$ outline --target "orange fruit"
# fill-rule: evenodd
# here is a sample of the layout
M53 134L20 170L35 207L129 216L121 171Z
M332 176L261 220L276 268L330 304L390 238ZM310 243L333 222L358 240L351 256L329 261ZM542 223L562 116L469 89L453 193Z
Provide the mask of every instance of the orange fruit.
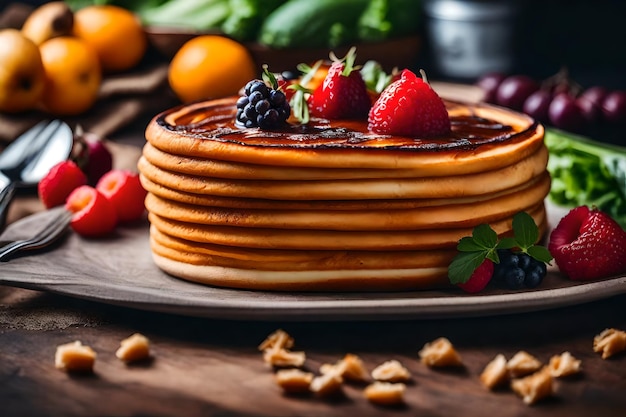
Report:
M182 102L189 102L203 99L224 97L236 94L245 84L256 76L256 65L248 50L241 44L231 39L217 35L201 35L189 40L179 49L170 62L168 77L171 88Z
M15 113L35 108L39 102L44 90L45 76L39 49L35 43L23 35L20 31L13 29L0 30L0 111Z
M46 84L43 97L43 104L46 110L55 115L77 115L87 110L93 105L97 98L102 76L100 64L97 54L87 43L76 37L65 36L51 39L43 43L40 47L41 56L46 75Z
M144 55L147 48L147 39L141 23L137 16L127 9L111 5L94 5L78 10L74 15L74 35L86 41L96 52L99 58L104 72L119 72L131 69L137 65Z

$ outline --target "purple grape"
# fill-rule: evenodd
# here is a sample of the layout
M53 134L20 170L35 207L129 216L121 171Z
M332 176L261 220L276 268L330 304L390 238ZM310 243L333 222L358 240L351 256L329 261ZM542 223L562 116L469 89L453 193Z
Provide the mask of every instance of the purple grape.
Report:
M603 114L605 119L610 122L622 124L626 123L626 91L615 91L610 93L604 98L602 106Z
M484 75L477 80L476 85L481 88L484 94L483 101L490 103L496 103L496 92L502 81L506 78L505 74L497 72L492 72Z
M532 78L524 75L513 75L504 79L498 88L496 95L496 103L503 106L516 110L522 110L525 100L534 92L538 90L539 86Z
M602 115L602 111L601 107L595 104L595 103L583 96L579 96L576 100L576 103L580 110L583 117L590 126L596 123L600 120Z
M594 86L586 89L578 98L583 99L592 103L599 108L601 108L603 100L604 100L608 92L604 87L598 86Z
M534 92L525 100L523 108L524 113L525 113L537 120L544 123L549 121L548 112L549 107L552 100L552 94L548 91L540 89Z
M581 110L577 104L575 98L570 95L565 93L562 93L555 96L550 104L548 114L550 122L555 126L561 129L573 132L580 132L584 126L584 119Z

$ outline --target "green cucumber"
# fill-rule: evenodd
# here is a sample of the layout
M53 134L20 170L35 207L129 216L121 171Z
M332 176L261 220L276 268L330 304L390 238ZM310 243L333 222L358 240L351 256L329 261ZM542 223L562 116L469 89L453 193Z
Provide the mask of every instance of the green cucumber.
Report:
M357 39L357 27L359 19L369 4L370 0L289 0L271 13L262 25L258 39L259 43L273 48L322 47L334 47L352 42Z
M414 0L371 0L370 4L360 18L358 24L358 34L359 40L367 42L378 41L394 37L410 35L418 32L421 18L421 3Z

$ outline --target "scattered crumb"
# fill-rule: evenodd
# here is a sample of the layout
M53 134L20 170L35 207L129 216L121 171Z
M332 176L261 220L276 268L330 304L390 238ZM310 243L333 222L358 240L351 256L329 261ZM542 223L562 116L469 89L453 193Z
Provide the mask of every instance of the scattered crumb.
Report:
M550 359L549 366L551 373L553 377L563 377L579 373L581 370L581 361L572 356L571 353L566 351L559 355L555 355Z
M390 360L381 364L374 369L371 374L373 379L377 381L394 382L404 382L408 381L411 377L410 372L399 361L395 360Z
M606 359L620 352L626 351L626 332L612 328L607 328L599 334L594 337L593 346L593 352L602 353L602 359Z
M303 371L295 368L283 369L277 371L275 376L277 384L287 393L291 393L298 394L310 392L310 386L314 376L313 373Z
M544 367L539 371L520 379L516 379L512 381L511 386L512 390L523 399L524 403L528 405L531 405L554 394L554 389L553 378L549 367Z
M91 347L84 345L79 341L73 342L57 346L55 356L55 367L70 372L92 372L96 357L96 352Z
M542 366L542 364L537 358L525 351L518 351L507 363L507 369L509 373L512 378L517 378L525 376L533 373L539 370Z
M258 347L259 351L264 351L270 349L291 349L294 344L294 339L287 333L283 329L278 329L267 337Z
M507 360L503 354L498 354L492 361L487 364L480 376L480 380L487 388L492 389L502 385L509 380L509 374L507 368Z
M364 394L367 400L375 404L389 406L404 404L404 396L406 389L406 385L403 383L395 383L377 381L367 386L364 391Z
M310 384L310 390L320 397L325 397L335 395L342 391L342 387L343 379L338 373L334 372L328 372L330 373L323 374L314 378L313 379Z
M419 351L419 355L423 363L429 366L434 367L462 366L462 359L451 343L447 338L441 337L430 343L425 344L423 348Z
M356 355L349 353L340 360L334 364L323 364L320 368L320 373L325 374L331 372L335 372L342 376L346 380L357 382L365 382L370 380L369 375L361 359Z
M120 342L120 346L116 352L116 357L125 362L134 362L148 359L150 356L150 342L146 337L138 333L136 333Z

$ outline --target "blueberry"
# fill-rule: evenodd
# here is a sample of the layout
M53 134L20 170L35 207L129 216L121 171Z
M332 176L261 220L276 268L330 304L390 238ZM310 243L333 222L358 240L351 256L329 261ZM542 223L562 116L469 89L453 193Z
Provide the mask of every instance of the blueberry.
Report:
M527 271L531 264L532 260L532 259L529 255L524 253L520 253L518 256L519 258L519 262L518 266L525 271Z
M270 106L270 102L269 101L264 99L256 103L255 108L256 112L260 115L266 114L264 113L269 110Z
M236 107L239 109L241 109L245 107L249 102L249 100L247 96L242 96L237 100Z
M518 267L510 269L505 273L504 278L507 287L514 290L523 288L525 280L526 274L523 269Z
M256 103L264 99L264 96L261 92L257 91L253 91L248 97L250 104L255 105L256 105Z
M282 106L284 102L285 104L286 98L282 91L272 90L269 94L269 99L273 106L277 107Z
M525 274L524 285L525 286L529 288L534 288L538 286L543 280L544 277L545 276L541 275L541 271L535 268L533 268Z

